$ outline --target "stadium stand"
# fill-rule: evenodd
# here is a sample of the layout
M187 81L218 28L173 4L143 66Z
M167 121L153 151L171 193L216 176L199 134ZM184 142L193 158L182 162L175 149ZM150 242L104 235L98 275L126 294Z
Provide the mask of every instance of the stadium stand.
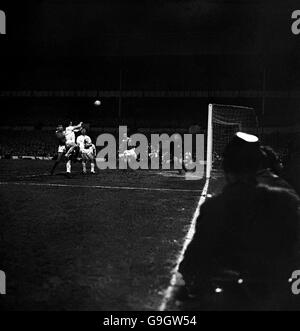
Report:
M56 152L57 143L54 135L55 127L46 127L41 130L37 130L32 127L24 129L24 128L11 128L0 129L0 156L2 157L11 155L20 156L26 155L35 156L54 156ZM275 131L270 133L264 134L263 144L272 147L280 156L283 162L287 162L293 145L293 141L296 141L297 133L286 133L278 131ZM131 120L129 127L129 133L136 132L141 132L145 134L157 133L161 132L171 134L175 132L182 133L188 133L188 129L184 122L181 127L174 126L172 129L164 123L159 126L152 126L153 123L137 123L142 125L136 127ZM117 132L117 125L114 129L107 120L107 126L103 126L100 128L92 128L89 133L93 139L96 139L97 135L104 132L115 133Z
M34 130L30 131L20 130L0 130L0 153L1 157L9 158L13 156L17 156L20 157L24 156L45 157L50 157L54 155L56 150L56 143L55 138L52 131L44 131Z

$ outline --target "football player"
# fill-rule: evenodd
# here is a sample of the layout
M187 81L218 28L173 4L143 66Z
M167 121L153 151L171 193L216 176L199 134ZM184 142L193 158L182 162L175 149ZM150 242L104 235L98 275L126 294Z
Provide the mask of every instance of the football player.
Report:
M70 122L69 126L64 130L63 126L60 124L57 128L55 133L58 140L58 155L56 160L51 170L51 175L53 175L56 168L61 161L61 160L64 154L67 159L68 159L66 166L66 170L67 174L71 174L71 157L76 150L77 147L76 142L75 132L79 131L82 125L82 121L79 125L75 126L72 125L72 122Z
M81 135L77 137L77 145L79 146L82 159L83 174L84 173L85 175L87 171L86 166L87 162L91 162L91 173L95 175L95 168L96 148L94 144L93 145L91 138L86 134L86 130L84 127L81 131Z
M76 139L75 132L79 132L81 130L83 122L80 122L78 125L74 126L73 126L72 122L70 122L68 128L67 126L65 130L66 144L67 151L66 156L67 158L71 155L76 148Z
M58 153L57 158L51 170L51 175L53 175L56 168L61 161L61 160L63 156L66 152L66 138L64 129L62 125L58 125L58 126L55 133L56 137L58 140L58 145L59 143L58 149Z

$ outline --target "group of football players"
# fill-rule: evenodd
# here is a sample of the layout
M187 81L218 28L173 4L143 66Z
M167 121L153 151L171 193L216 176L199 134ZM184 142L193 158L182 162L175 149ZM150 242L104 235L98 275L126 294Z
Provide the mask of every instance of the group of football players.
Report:
M63 125L58 126L55 133L58 140L58 153L57 158L51 170L51 175L53 175L56 168L61 161L65 158L66 162L66 173L68 177L71 174L72 162L77 161L82 161L82 170L83 174L87 174L87 163L90 163L90 170L92 174L95 174L95 170L96 148L91 139L87 134L87 131L82 122L74 126L71 121L68 126L64 129ZM80 135L76 138L75 132L80 132Z

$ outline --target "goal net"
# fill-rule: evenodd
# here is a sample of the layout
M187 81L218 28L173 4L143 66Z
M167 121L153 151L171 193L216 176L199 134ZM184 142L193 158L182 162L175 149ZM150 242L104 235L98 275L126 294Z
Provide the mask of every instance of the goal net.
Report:
M209 104L208 115L207 144L207 165L206 172L207 178L210 178L212 171L216 171L221 170L223 152L226 146L236 132L241 131L248 133L258 135L258 123L256 114L253 108L229 105Z

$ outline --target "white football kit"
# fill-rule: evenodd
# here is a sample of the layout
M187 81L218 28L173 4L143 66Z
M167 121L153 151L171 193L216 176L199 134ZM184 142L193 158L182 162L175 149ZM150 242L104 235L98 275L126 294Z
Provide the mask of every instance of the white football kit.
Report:
M66 146L64 145L59 145L58 148L58 153L65 153L66 151Z
M77 139L77 144L79 145L81 153L83 158L87 158L90 159L94 158L95 154L95 145L92 144L92 141L90 137L86 135L79 135ZM90 146L85 146L88 145Z
M65 131L66 143L67 146L71 146L75 144L76 143L76 139L74 130L74 126L68 126L70 127L66 127Z

